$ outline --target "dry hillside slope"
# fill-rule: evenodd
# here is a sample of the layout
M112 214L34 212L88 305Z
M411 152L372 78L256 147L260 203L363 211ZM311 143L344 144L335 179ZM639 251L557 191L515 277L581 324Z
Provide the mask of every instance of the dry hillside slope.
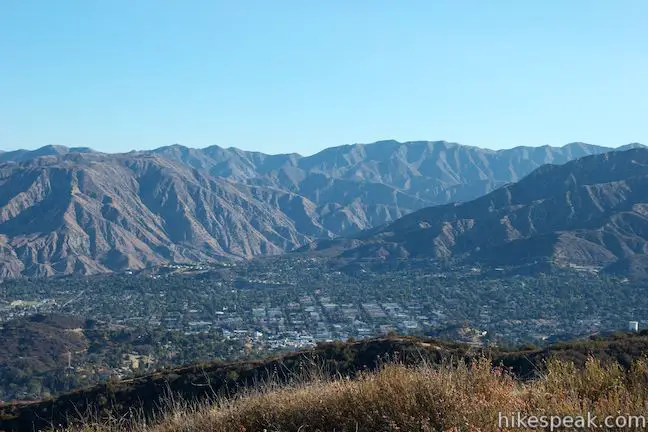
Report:
M493 265L517 265L537 261L549 261L555 264L601 267L620 270L641 267L638 263L646 262L648 251L648 150L643 148L586 157L561 165L545 165L518 182L507 185L472 201L422 209L383 227L362 233L353 239L315 243L308 248L324 251L333 250L347 258L412 257L428 257L444 260L485 263Z
M305 198L291 193L262 187L245 186L209 176L182 164L158 157L146 156L129 157L121 156L71 154L63 156L38 158L27 162L6 164L0 168L0 276L43 276L72 273L86 274L130 268L137 268L169 261L183 262L211 260L216 257L249 257L262 254L275 254L298 245L311 238L329 235L314 215L315 206Z

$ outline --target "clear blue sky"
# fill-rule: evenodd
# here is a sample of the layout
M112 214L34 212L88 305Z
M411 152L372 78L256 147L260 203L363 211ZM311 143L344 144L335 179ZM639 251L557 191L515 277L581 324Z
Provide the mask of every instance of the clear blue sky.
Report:
M48 144L91 147L103 151L125 151L178 143L196 148L215 144L273 153L286 152L313 153L325 147L384 139L411 140L446 140L490 148L506 148L518 145L559 145L576 141L615 146L637 141L648 143L648 0L601 0L499 1L425 0L227 1L205 0L1 0L0 5L0 149L35 148Z

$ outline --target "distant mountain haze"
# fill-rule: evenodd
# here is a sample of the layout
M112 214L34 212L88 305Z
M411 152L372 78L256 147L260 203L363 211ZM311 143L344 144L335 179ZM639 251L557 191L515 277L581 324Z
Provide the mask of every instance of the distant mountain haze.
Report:
M189 262L279 254L324 238L332 239L390 223L423 208L455 202L467 202L524 177L544 164L562 164L581 157L609 152L614 149L579 143L559 147L524 147L494 151L445 142L385 142L340 146L306 157L295 154L271 155L215 146L195 150L178 145L121 154L104 154L90 149L49 146L33 151L21 150L0 153L0 277L88 274L137 268L169 262ZM529 233L514 225L506 235L522 239ZM433 253L443 255L455 250L446 244ZM407 224L413 219L405 218L396 223ZM533 227L546 227L537 220ZM620 149L641 146L633 143Z

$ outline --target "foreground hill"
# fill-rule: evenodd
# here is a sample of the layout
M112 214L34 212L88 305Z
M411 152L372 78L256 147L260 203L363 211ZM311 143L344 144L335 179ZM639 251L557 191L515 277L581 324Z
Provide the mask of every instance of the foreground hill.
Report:
M86 274L145 267L162 263L211 261L220 257L237 258L279 254L318 239L345 235L393 221L407 214L430 205L472 199L506 183L517 180L545 163L562 163L585 155L606 152L608 148L577 143L558 148L546 147L492 151L443 142L409 142L386 141L368 145L356 145L331 148L309 157L295 155L269 155L213 146L202 150L172 146L150 151L112 155L95 152L89 149L49 146L33 151L20 151L0 153L0 226L0 278L21 276L46 276L75 273Z
M562 266L582 266L603 267L611 271L639 273L648 261L648 149L634 149L585 157L562 165L545 165L518 182L508 185L469 202L426 208L406 216L391 224L361 234L351 239L316 243L308 248L353 259L388 257L429 257L440 261L487 264L497 266L513 266L547 262Z
M283 385L272 383L234 397L192 405L171 402L166 410L151 421L142 419L134 423L134 429L143 432L165 432L296 431L312 430L318 431L363 432L386 431L428 432L434 431L519 432L530 430L646 430L648 393L646 389L646 373L648 369L644 361L637 361L629 372L614 365L603 365L595 359L590 360L583 369L574 369L571 363L551 361L543 378L530 381L521 381L507 373L506 369L495 367L486 359L479 359L468 366L464 363L442 366L426 363L415 366L388 363L376 371L366 372L353 379L341 377L307 378ZM64 430L68 431L99 432L121 430L133 424L127 418L106 420L88 416L85 420Z
M114 418L128 417L136 409L140 414L151 415L173 396L185 410L194 402L217 396L240 394L246 389L269 380L278 386L295 384L304 379L326 380L332 376L345 376L362 379L364 372L378 370L386 363L396 361L402 365L435 365L458 361L479 364L479 359L485 356L491 360L485 370L490 371L490 364L503 366L521 380L536 379L545 373L548 359L571 362L578 367L583 367L590 356L608 364L617 362L623 367L629 368L648 353L648 334L644 332L639 334L620 335L552 345L543 349L528 349L521 351L500 351L494 348L483 349L431 339L395 337L373 339L360 342L323 344L312 350L258 361L194 365L144 376L134 379L106 384L37 403L0 406L0 430L31 430L55 424L64 424L75 417L88 415L101 416L111 412ZM572 370L572 377L564 384L573 384L578 375ZM585 383L594 391L598 391L591 380ZM306 409L308 405L304 402L293 409ZM364 389L357 397L363 394L370 395L369 389ZM248 410L248 420L255 416ZM438 395L429 395L438 399ZM256 428L244 430L262 430Z
M0 339L4 348L0 351L0 382L1 386L13 384L17 386L16 374L23 374L36 373L46 370L61 369L67 365L67 353L74 353L87 349L87 341L80 329L85 326L84 320L75 317L62 315L34 315L28 318L7 321L0 329ZM10 382L5 382L8 376Z

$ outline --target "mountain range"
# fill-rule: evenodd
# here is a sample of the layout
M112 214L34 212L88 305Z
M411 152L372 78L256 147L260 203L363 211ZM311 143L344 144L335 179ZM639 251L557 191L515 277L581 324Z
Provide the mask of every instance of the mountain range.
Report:
M312 243L304 250L314 250L353 259L382 258L431 258L442 261L500 266L528 265L546 262L563 267L589 267L595 270L603 269L624 274L642 272L648 267L648 149L636 149L588 156L561 165L545 164L518 182L504 186L481 197L464 203L454 203L422 209L384 226L363 232L351 238Z
M372 252L377 239L402 246L387 248L389 254L417 255L422 252L397 233L435 235L432 257L486 256L489 249L480 243L501 238L524 249L524 242L566 227L556 222L553 209L526 201L548 200L537 195L545 182L558 172L538 176L557 165L590 155L602 155L615 149L579 143L558 147L521 147L496 151L445 142L383 142L332 147L309 157L296 154L271 155L215 146L197 150L177 145L119 154L107 154L84 148L48 146L32 151L22 150L0 153L0 277L88 274L138 268L169 262L190 262L272 255L298 248L316 241L312 248L323 248L316 240L352 236L364 230L362 248L347 248L345 254ZM597 263L611 263L621 256L632 267L640 245L629 241L613 249L606 237L594 240L588 236L572 236L584 251L579 262L587 262L590 254ZM481 216L496 217L482 209L485 202L513 221L496 232L469 229L470 224L488 225ZM583 221L580 212L598 209L598 200L587 207L572 206L574 221ZM422 224L416 219L424 215L432 228L418 234L412 227ZM588 193L569 189L569 199L577 201ZM639 194L638 186L625 177L618 179ZM626 150L642 146L632 143L616 150ZM472 244L484 251L481 255L470 250ZM566 164L564 174L580 165ZM506 202L509 191L517 201ZM584 181L574 173L578 186ZM525 217L532 225L520 225ZM533 217L523 214L533 208ZM535 194L524 198L527 190ZM463 202L460 206L443 204ZM599 166L605 171L610 163ZM560 237L560 245L568 239Z

